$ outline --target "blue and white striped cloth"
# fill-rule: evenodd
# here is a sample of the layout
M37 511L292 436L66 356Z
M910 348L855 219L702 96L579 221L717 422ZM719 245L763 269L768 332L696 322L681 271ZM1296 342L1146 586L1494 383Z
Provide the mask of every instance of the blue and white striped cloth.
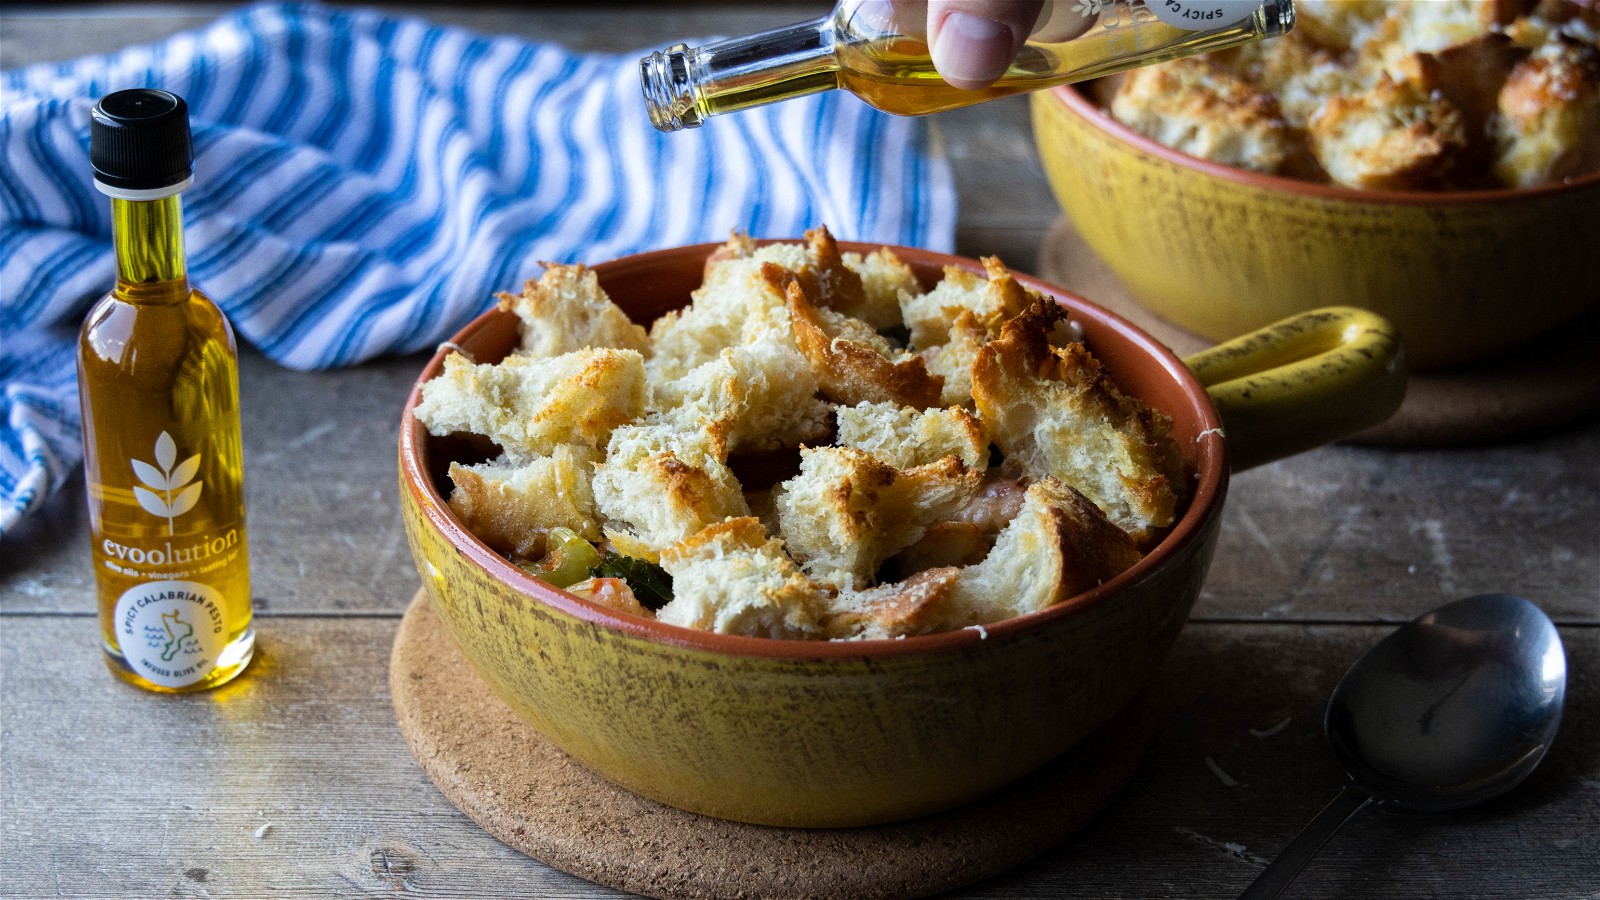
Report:
M845 93L834 92L712 120L696 131L661 136L648 123L638 84L637 54L586 54L366 11L293 3L247 7L195 32L108 55L0 72L0 500L0 535L72 474L81 456L72 344L85 307L114 281L108 201L93 188L87 150L89 110L100 95L137 85L171 89L189 103L197 157L195 185L184 197L191 277L223 306L242 338L285 366L306 369L348 365L382 354L431 348L493 302L492 295L538 274L540 261L595 262L632 252L724 238L735 227L759 236L795 236L821 222L843 238L947 249L953 244L955 201L950 172L923 122L880 115Z

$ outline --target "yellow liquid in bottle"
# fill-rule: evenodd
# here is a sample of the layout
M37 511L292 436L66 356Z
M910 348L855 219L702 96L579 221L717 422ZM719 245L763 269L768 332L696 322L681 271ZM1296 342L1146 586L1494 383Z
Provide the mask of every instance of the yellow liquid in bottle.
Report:
M254 648L246 534L236 354L232 329L213 302L190 287L182 272L181 226L174 222L146 222L149 211L118 209L119 271L131 253L133 267L169 268L171 247L158 247L163 229L178 228L176 277L141 283L123 281L91 310L79 337L79 375L93 559L103 644L109 668L122 679L159 692L202 690L230 680L247 666Z
M873 107L892 114L922 115L966 106L1009 95L1100 77L1132 68L1242 43L1258 34L1249 19L1229 29L1195 32L1160 23L1141 9L1139 18L1124 10L1125 23L1108 16L1084 34L1064 42L1028 42L999 81L981 90L966 90L949 86L935 70L927 43L919 37L898 35L859 40L841 39L835 51L839 63L838 82Z

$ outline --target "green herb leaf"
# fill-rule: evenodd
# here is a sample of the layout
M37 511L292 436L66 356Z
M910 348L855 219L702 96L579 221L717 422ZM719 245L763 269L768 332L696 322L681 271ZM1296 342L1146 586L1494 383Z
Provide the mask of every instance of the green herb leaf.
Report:
M590 577L616 577L625 580L642 606L653 611L658 610L673 599L671 576L659 566L646 560L622 555L608 549L598 565L593 566L589 571Z

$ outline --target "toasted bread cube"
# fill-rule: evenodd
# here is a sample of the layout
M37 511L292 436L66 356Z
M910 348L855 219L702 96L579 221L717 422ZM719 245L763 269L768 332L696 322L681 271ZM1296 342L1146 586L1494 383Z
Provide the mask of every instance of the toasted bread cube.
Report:
M948 455L935 463L902 471L881 462L866 452L850 448L829 446L802 450L800 474L780 484L774 495L784 539L789 551L807 573L819 581L847 589L869 585L879 565L895 553L919 541L928 525L947 518L981 489L982 474Z
M1443 96L1461 116L1469 144L1467 161L1474 170L1481 170L1492 152L1493 143L1490 137L1490 124L1503 89L1513 69L1526 53L1503 34L1493 33L1431 53L1418 53L1399 59L1392 68L1394 74L1411 82L1422 92Z
M1295 6L1296 30L1290 34L1302 33L1320 45L1336 51L1345 51L1358 46L1365 41L1374 27L1389 14L1391 5L1385 0L1297 0Z
M651 326L651 381L668 383L715 359L720 350L771 339L775 331L787 331L785 300L783 287L773 288L761 275L764 266L774 266L806 281L817 303L851 316L880 316L881 297L869 297L860 275L847 264L824 227L806 233L807 243L775 243L757 247L747 238L737 236L709 257L703 285L693 293L691 306L664 315ZM876 281L892 278L891 267L880 259L874 271ZM888 327L895 322L873 323L872 327ZM786 335L781 339L792 345L794 340Z
M1306 30L1297 29L1275 40L1252 42L1211 57L1213 61L1226 66L1228 71L1276 97L1282 117L1294 131L1295 147L1281 168L1287 172L1298 158L1309 154L1302 133L1312 114L1331 96L1364 90L1363 73L1348 65L1343 53L1313 39Z
M1007 458L1035 480L1051 475L1086 495L1117 525L1142 544L1153 539L1157 530L1174 522L1178 502L1187 489L1182 457L1170 434L1170 420L1141 401L1122 394L1087 348L1077 342L1058 349L1049 344L1049 333L1067 314L1057 303L1040 302L1006 325L1000 338L984 346L974 367L974 399L990 436Z
M994 623L1041 610L1109 580L1136 563L1142 556L1130 537L1110 522L1093 502L1062 482L1047 478L1028 487L1020 513L1008 524L982 562L967 566L929 569L901 582L864 591L841 591L830 603L824 626L833 637L880 638L930 633Z
M818 307L802 281L784 270L769 264L762 273L774 287L785 285L793 337L825 397L837 403L852 405L861 402L891 402L922 408L937 405L942 391L943 380L928 373L924 360L908 353L893 351L888 342L858 320Z
M864 256L854 253L842 253L842 263L860 277L863 290L863 303L853 314L877 329L893 328L902 324L900 298L902 294L916 295L921 293L921 286L911 269L891 251L884 247Z
M730 256L709 267L704 283L692 294L690 306L664 314L650 328L652 354L648 364L652 384L666 384L682 378L700 366L716 360L724 349L752 344L756 339L769 340L775 335L792 346L793 338L786 336L788 315L783 292L773 290L760 276L762 265L770 263L792 271L803 271L811 262L805 248L795 244L771 244L751 250L748 256Z
M1469 42L1490 32L1504 12L1505 0L1429 0L1425 2L1391 4L1391 17L1398 20L1397 48L1400 54L1431 53Z
M446 357L442 374L426 383L414 414L435 436L465 431L489 437L516 460L550 455L558 445L570 443L595 448L605 445L613 429L639 417L644 411L645 382L643 360L638 351L595 348L570 352L548 360L515 354L496 364L472 364L457 353Z
M608 530L625 533L656 553L723 519L750 515L739 483L722 459L714 438L697 431L680 431L671 423L652 421L645 424L624 426L613 432L604 461L595 469L593 489L597 509L606 517Z
M539 551L549 530L558 527L568 528L590 541L600 541L602 534L591 485L592 467L598 454L587 448L565 444L555 446L551 455L517 463L503 459L467 466L451 462L449 474L454 486L448 504L463 526L498 552L517 557L530 557Z
M774 331L769 339L722 350L717 357L674 382L656 386L650 405L683 422L697 422L701 428L725 433L729 451L768 450L799 446L802 442L818 440L827 434L830 406L816 396L818 383L805 359L787 336Z
M950 622L946 628L993 623L1040 610L1106 582L1139 561L1141 554L1131 537L1107 518L1098 505L1068 485L1051 477L1029 486L1021 513L1001 534L984 562L961 569L950 599L950 606L961 618Z
M819 636L824 591L808 579L784 552L782 541L771 537L754 517L744 517L712 525L661 553L660 564L673 577L673 599L655 613L658 621L720 633L773 638L806 638Z
M1544 47L1515 66L1497 99L1499 115L1493 119L1497 151L1493 169L1502 183L1514 187L1528 187L1600 170L1600 52L1568 40Z
M948 342L952 326L963 311L971 312L975 322L991 335L998 335L1000 326L1040 297L1017 282L997 257L986 257L982 259L987 278L957 267L946 267L942 280L929 293L917 295L902 292L900 299L902 317L908 330L911 347L919 351Z
M944 629L944 623L958 618L951 609L951 596L960 571L952 566L922 571L902 581L866 589L841 591L827 601L822 626L825 635L834 640L885 639L929 633Z
M648 354L649 344L645 329L632 321L610 299L601 287L594 272L583 265L566 265L547 263L539 279L526 281L521 295L499 294L499 309L512 311L520 320L521 352L540 358L549 358L592 346L635 350Z
M1447 185L1470 146L1466 124L1460 113L1440 94L1424 91L1412 82L1383 75L1372 89L1359 94L1333 97L1313 115L1307 127L1314 156L1335 182L1353 187L1373 189L1419 190Z
M1281 113L1276 98L1202 58L1192 57L1129 72L1111 104L1111 114L1121 123L1170 148L1219 163L1264 173L1276 173L1293 151L1297 136Z
M862 403L854 406L836 408L837 445L865 451L881 461L902 470L937 462L947 456L954 456L966 466L980 471L988 467L989 441L980 419L961 407L923 410L891 403Z

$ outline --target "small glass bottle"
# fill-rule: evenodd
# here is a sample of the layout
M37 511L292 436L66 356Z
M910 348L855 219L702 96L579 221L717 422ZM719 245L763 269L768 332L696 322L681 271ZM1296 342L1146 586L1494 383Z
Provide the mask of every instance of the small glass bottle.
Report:
M1033 33L1004 74L991 86L970 91L948 85L934 68L925 27L927 4L895 0L844 0L826 17L747 37L728 40L692 49L681 43L640 60L646 105L655 128L668 132L700 125L707 117L832 89L847 89L878 110L901 115L923 115L1237 45L1287 33L1293 25L1293 0L1047 0Z
M92 110L90 155L97 187L110 196L117 273L115 287L90 309L79 336L78 370L93 558L103 647L108 666L118 677L153 691L178 692L206 689L231 680L249 664L254 648L246 534L236 352L233 331L218 306L188 283L180 194L192 181L192 150L186 104L180 97L160 90L136 89L106 95Z

